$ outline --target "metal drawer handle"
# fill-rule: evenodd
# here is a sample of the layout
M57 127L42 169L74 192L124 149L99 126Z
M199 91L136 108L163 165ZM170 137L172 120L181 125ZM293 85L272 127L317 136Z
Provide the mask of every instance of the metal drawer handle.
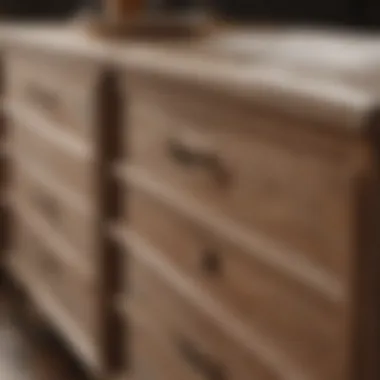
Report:
M216 275L221 274L222 270L222 260L220 256L217 251L213 249L207 248L202 251L201 256L200 265L203 272L207 274Z
M173 138L168 140L167 145L167 151L170 158L180 165L188 167L197 167L209 172L212 176L219 184L223 185L227 183L229 178L228 172L219 156L215 153L199 145L199 146L183 140Z
M178 350L187 363L197 371L203 374L204 378L208 380L226 380L227 378L225 370L222 364L217 363L214 361L207 355L203 353L196 347L184 337L181 336L176 338L176 345Z

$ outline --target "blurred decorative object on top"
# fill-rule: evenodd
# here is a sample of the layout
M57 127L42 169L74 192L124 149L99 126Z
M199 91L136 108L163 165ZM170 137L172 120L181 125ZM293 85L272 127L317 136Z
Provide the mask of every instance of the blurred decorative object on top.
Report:
M92 30L103 36L158 39L163 38L199 37L210 32L213 22L210 11L204 2L192 0L104 0L103 7L103 12L100 18L92 23Z

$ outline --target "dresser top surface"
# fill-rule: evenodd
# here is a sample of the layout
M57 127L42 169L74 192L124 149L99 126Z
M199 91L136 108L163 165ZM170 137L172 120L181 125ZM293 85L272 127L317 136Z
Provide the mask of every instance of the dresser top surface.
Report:
M371 117L377 112L380 89L380 36L321 30L306 30L287 28L225 30L194 42L147 42L135 41L121 42L95 38L79 27L67 25L1 25L0 42L4 46L38 49L94 59L139 73L159 76L193 86L204 87L243 100L256 106L273 108L295 116L333 125L354 132L365 130Z
M61 53L94 59L104 60L108 53L107 44L101 40L93 38L90 35L74 25L60 24L35 24L2 24L0 27L0 44L7 47L28 48L42 50L46 50L52 53Z

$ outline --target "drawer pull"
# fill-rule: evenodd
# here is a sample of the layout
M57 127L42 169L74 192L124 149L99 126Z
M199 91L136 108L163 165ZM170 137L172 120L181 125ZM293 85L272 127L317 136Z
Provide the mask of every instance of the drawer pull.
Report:
M169 157L177 163L183 166L189 167L198 167L208 171L219 184L224 185L228 180L229 176L225 167L216 153L211 152L203 147L184 141L177 139L169 139L167 146L167 150Z
M176 341L176 345L181 355L191 367L192 367L198 372L202 373L205 379L210 380L226 380L227 378L223 366L215 362L206 355L204 354L185 338L179 337Z
M206 249L202 252L201 257L201 268L203 272L213 275L220 274L222 270L222 262L218 252L212 249Z

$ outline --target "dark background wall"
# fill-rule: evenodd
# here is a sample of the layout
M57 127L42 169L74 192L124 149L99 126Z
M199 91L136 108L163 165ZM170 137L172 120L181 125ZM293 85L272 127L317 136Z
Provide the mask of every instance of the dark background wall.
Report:
M352 25L366 27L378 27L380 23L380 0L277 0L204 0L221 15L226 18L244 21L255 20L286 21L304 23L343 25ZM29 19L68 18L85 5L89 5L94 8L99 8L103 0L0 0L0 13L8 18ZM203 3L203 0L165 0L166 7L171 8L187 7L197 3Z
M77 0L0 0L0 16L4 18L15 19L29 19L62 18L67 17L72 14L81 2Z
M289 21L303 23L342 25L370 27L380 26L380 0L311 0L313 1L300 0L216 0L218 9L226 16L245 20L259 19L270 20Z
M244 21L259 20L278 21L302 23L359 26L367 28L373 26L380 26L380 0L165 0L168 5L179 7L191 4L208 4L226 18Z

